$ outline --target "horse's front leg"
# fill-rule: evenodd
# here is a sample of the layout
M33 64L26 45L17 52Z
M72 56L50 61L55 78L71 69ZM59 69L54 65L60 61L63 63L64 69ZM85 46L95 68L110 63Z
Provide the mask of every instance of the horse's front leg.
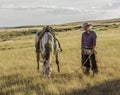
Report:
M56 63L58 68L58 72L60 72L59 62L58 57L58 52L55 53L56 59Z
M39 52L36 52L37 64L37 70L39 70L39 64L40 56Z

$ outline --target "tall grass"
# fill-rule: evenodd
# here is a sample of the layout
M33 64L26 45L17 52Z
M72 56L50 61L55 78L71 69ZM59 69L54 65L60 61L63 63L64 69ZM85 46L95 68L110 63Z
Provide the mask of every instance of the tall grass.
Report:
M80 47L81 41L80 42L81 38L82 31L78 30L74 30L66 32L57 33L58 38L60 41L61 45L63 48L63 52L59 54L59 59L60 63L61 73L58 73L54 58L53 59L52 63L53 69L53 73L51 77L52 78L44 78L43 76L42 67L42 63L41 66L39 73L36 68L36 60L34 44L34 35L28 36L22 36L11 39L13 40L5 41L0 43L0 95L119 95L120 93L119 88L120 90L120 64L119 60L120 52L120 32L120 28L115 28L117 29L109 29L102 31L98 31L96 32L98 36L97 41L97 53L99 70L99 74L94 77L93 78L92 73L88 76L86 76L82 73L81 68L78 72L74 72L75 70L81 66L81 51Z

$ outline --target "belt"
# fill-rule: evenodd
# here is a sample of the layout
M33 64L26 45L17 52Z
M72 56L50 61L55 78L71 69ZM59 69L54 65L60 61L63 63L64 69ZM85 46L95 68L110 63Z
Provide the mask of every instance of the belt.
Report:
M81 48L89 49L93 49L92 45L91 47L89 46L84 46Z

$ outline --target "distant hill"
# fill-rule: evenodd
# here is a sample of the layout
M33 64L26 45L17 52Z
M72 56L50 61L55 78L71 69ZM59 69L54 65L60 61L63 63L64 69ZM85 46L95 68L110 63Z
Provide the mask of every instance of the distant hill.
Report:
M102 20L100 20L100 22L109 23L120 22L120 18L116 18L114 19Z
M97 23L118 23L116 22L120 23L120 18L115 18L113 19L100 20L93 20L85 21L75 22L64 24L61 25L76 25L84 23L85 22L92 23L96 24L95 23L99 24Z
M54 27L57 26L62 27L66 27L67 25L67 27L72 25L73 26L81 25L82 23L86 22L94 24L108 23L120 23L120 18L116 18L112 19L100 20L92 20L86 21L74 22L62 24L58 24L52 25L50 25ZM12 29L25 28L36 28L40 27L38 28L45 26L43 25L25 25L27 26L23 26L9 27L0 27L0 29Z

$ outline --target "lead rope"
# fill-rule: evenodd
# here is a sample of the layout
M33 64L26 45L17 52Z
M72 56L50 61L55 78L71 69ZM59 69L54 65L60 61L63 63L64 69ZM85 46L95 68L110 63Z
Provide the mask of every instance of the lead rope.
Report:
M90 60L90 58L92 54L90 54L87 58L82 65L83 66L81 66L77 69L70 73L71 74L75 72L76 72L85 65L88 60Z

